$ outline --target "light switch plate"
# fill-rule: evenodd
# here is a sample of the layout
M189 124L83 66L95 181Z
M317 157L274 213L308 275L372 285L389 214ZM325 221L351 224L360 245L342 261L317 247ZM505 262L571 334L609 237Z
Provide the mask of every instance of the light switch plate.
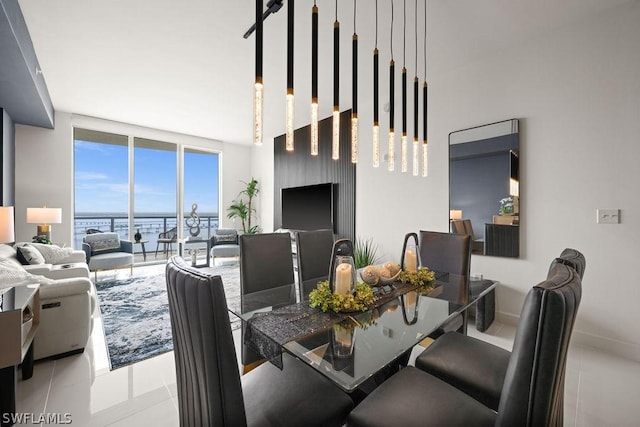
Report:
M616 224L620 223L620 209L597 209L597 224Z

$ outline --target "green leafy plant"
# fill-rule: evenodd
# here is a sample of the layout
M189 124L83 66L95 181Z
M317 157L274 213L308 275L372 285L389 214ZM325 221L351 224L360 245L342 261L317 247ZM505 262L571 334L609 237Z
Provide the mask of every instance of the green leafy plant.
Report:
M428 289L433 288L433 282L435 279L435 273L431 271L426 267L420 267L417 271L413 272L405 271L401 271L398 278L399 281L406 284L410 284L419 288L418 290L423 291L430 290Z
M377 255L377 245L374 243L372 238L362 239L364 238L359 238L355 240L354 251L354 260L356 269L367 267L366 266L375 264L378 258Z
M328 281L323 281L318 283L317 288L312 291L309 295L309 303L310 307L318 307L324 312L330 309L335 312L367 311L374 302L376 298L371 287L363 283L357 283L355 294L340 295L332 293Z
M252 217L255 211L253 204L253 200L259 193L258 181L253 177L248 183L243 181L245 187L238 195L238 197L227 210L227 216L229 219L240 218L243 232L246 234L255 234L260 232L260 227L256 225L252 225ZM243 197L247 198L246 203Z
M507 196L509 197L504 198L499 201L500 204L499 211L502 214L512 214L514 211L514 201L512 196Z
M43 234L44 235L41 235L33 236L32 241L32 243L51 244L52 244L52 242L49 238L48 236Z

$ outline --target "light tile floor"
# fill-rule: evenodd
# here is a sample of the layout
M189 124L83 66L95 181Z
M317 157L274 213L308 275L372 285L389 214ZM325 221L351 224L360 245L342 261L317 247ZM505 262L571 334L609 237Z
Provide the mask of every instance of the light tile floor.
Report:
M19 381L17 393L17 413L48 414L69 414L75 426L179 426L174 361L172 352L109 372L107 352L99 317L95 323L92 336L84 354L36 363L33 377L27 381ZM640 407L637 403L637 397L640 393L640 363L615 356L591 348L572 346L568 359L565 392L565 426L639 426ZM515 327L496 322L483 334L470 327L469 334L510 350L515 332Z

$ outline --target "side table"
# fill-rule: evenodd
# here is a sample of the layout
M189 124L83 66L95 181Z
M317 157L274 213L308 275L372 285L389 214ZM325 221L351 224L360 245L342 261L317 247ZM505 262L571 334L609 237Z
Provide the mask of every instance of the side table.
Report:
M149 242L149 240L134 240L131 242L135 245L136 244L140 244L141 246L142 251L143 255L143 260L146 261L146 253L145 244Z
M40 320L40 305L39 284L26 284L0 290L0 423L2 427L12 425L5 414L15 414L15 401L17 381L17 366L22 362L22 380L31 378L33 371L33 339L36 333Z

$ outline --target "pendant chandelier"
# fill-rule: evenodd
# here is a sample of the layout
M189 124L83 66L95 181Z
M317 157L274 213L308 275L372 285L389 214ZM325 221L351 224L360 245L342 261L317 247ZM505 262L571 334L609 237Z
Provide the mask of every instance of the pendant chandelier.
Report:
M357 62L358 58L358 38L356 30L356 0L354 0L354 32L352 42L352 105L351 128L351 162L355 164L358 160L358 117L357 110L358 80L357 76L358 70Z
M424 12L424 73L423 96L423 142L422 146L423 154L423 160L422 177L428 177L428 149L427 124L428 90L428 86L426 77L427 57L427 20L426 3L425 1Z
M414 19L415 41L415 72L413 88L414 104L413 121L414 125L413 134L413 152L412 161L413 167L412 172L413 176L418 176L419 172L419 144L418 140L419 118L419 84L417 64L417 50L418 52L417 41L417 0L414 0Z
M338 160L339 158L340 119L339 102L339 75L340 71L339 66L339 28L340 26L337 15L338 7L336 0L335 5L334 39L334 54L333 63L334 67L333 80L333 91L334 89L333 100L332 129L332 160Z
M287 151L294 151L294 112L295 108L294 95L294 13L294 0L288 0L287 5L287 83L286 106L286 114L285 147Z
M406 174L407 170L407 80L406 57L406 0L403 0L403 53L402 84L402 124L401 147L401 172Z
M393 31L394 13L393 0L391 0L391 28L390 47L391 57L389 69L390 75L390 83L389 88L390 92L389 107L389 111L390 115L389 122L388 147L388 171L394 171L395 165L395 152L394 117L395 110L394 87L394 73L395 65L393 57Z
M403 0L403 62L401 76L401 117L402 121L401 144L401 173L407 173L411 148L412 175L417 177L420 173L420 146L422 146L422 176L428 177L428 86L426 78L427 30L427 11L424 5L424 38L423 43L424 77L422 95L423 108L422 127L422 145L419 141L419 107L418 46L418 0L414 0L415 55L414 59L415 71L413 82L413 132L412 145L409 149L407 128L409 103L408 96L406 56L407 0ZM284 0L269 0L267 11L263 11L264 0L256 0L255 16L257 22L244 34L245 39L255 30L256 34L255 51L254 116L254 143L261 146L263 139L263 21L269 14L279 11ZM311 67L310 154L317 157L319 151L319 104L318 100L319 54L319 20L317 0L313 1L311 19ZM294 0L287 0L287 83L286 102L285 147L287 151L294 151L295 122L294 79ZM333 28L333 98L331 144L331 158L337 161L340 157L340 24L338 20L338 1L335 0L335 18ZM359 39L357 31L357 0L353 0L352 73L352 90L350 150L352 163L358 163L359 153L358 80L358 49ZM389 97L388 107L389 119L387 166L388 171L395 171L395 67L393 30L395 22L394 0L390 0L391 11L390 28ZM375 0L375 43L373 51L373 116L372 139L372 166L376 169L380 165L379 112L379 61L378 38L378 0Z
M256 6L255 15L256 21L255 25L256 31L255 60L255 72L254 95L254 144L258 145L262 145L263 133L263 92L262 69L263 35L263 5L262 0L256 0Z
M379 54L377 46L378 36L378 0L375 0L375 45L373 53L373 130L372 128L373 159L372 163L373 167L379 167Z
M312 57L311 98L311 120L310 129L311 147L310 151L312 156L318 156L318 9L315 0L312 9Z

